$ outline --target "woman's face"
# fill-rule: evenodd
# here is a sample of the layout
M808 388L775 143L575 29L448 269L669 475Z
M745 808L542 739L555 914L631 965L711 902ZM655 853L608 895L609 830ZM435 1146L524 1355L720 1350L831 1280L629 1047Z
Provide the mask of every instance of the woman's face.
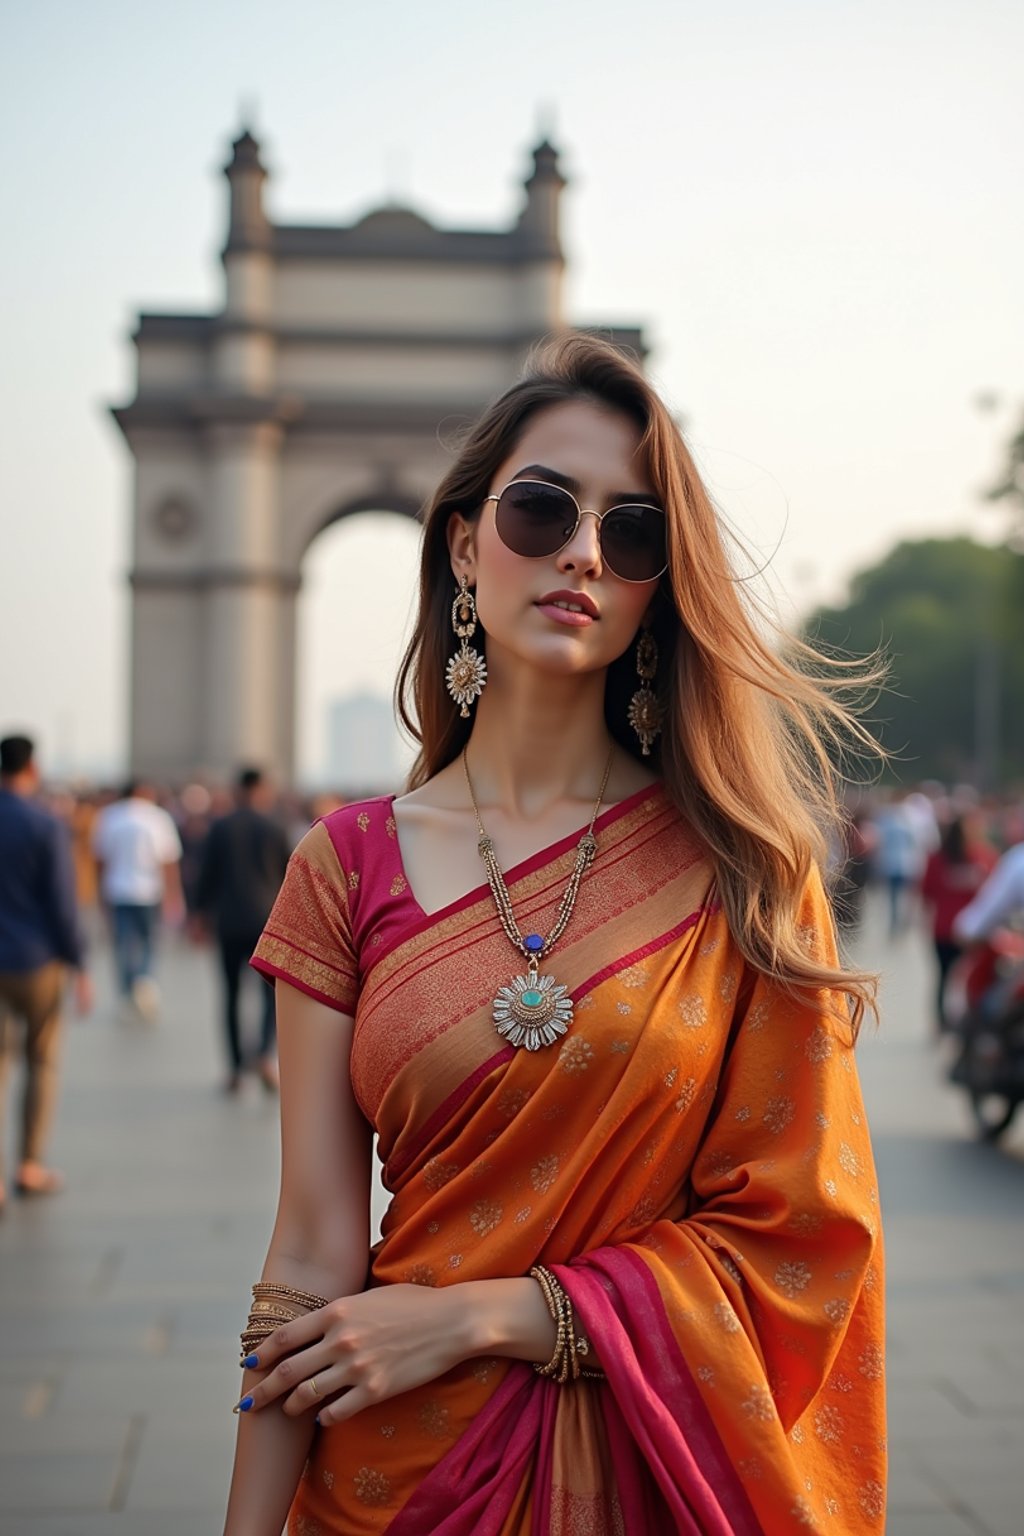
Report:
M476 524L467 524L456 514L448 527L455 579L464 573L475 590L479 619L487 635L488 666L493 678L504 663L503 652L540 670L561 675L573 675L607 668L632 643L657 589L659 581L631 582L618 578L602 561L597 518L584 515L569 543L550 557L524 558L506 547L495 528L495 502L487 501ZM610 408L581 400L553 405L533 415L513 452L498 469L488 490L496 496L512 479L545 480L568 487L584 512L604 513L610 506L633 502L659 504L639 452L640 431L630 418ZM585 615L569 612L556 604L583 600Z

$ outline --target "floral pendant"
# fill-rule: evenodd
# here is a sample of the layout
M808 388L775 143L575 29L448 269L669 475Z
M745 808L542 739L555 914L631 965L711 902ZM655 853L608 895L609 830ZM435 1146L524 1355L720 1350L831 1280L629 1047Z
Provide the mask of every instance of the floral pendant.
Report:
M492 1016L498 1033L512 1045L533 1051L552 1044L568 1030L573 1018L573 1004L566 986L558 984L551 975L539 976L535 964L531 963L526 976L516 976L509 986L500 987L494 999Z

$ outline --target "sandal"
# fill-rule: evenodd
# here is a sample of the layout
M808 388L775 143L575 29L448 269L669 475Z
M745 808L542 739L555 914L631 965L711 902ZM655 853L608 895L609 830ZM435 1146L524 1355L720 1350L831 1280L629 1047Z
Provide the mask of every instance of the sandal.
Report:
M45 1169L38 1182L25 1180L19 1176L15 1184L15 1191L18 1196L27 1198L51 1195L63 1192L66 1186L64 1175L56 1169Z
M264 1090L269 1094L276 1094L279 1090L279 1075L276 1062L271 1058L262 1058L258 1064L257 1071Z

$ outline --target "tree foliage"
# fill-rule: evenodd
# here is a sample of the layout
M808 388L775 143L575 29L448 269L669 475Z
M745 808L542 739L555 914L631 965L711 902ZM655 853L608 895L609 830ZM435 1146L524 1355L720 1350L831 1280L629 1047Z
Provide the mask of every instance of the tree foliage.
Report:
M899 543L879 564L854 576L846 605L818 610L807 626L807 638L829 651L867 655L882 646L889 656L890 682L876 707L873 728L896 761L891 771L904 781L926 778L979 782L987 787L1024 778L1024 557L1007 548L992 548L963 537Z

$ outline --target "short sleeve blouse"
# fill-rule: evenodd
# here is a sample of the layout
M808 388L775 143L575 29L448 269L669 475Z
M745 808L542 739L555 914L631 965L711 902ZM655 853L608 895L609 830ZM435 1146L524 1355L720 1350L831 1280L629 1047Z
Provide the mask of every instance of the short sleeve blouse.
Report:
M362 978L372 963L423 915L411 895L404 875L392 808L392 795L352 804L328 815L309 830L291 855L284 881L250 963L269 980L279 978L340 1012L354 1016Z

